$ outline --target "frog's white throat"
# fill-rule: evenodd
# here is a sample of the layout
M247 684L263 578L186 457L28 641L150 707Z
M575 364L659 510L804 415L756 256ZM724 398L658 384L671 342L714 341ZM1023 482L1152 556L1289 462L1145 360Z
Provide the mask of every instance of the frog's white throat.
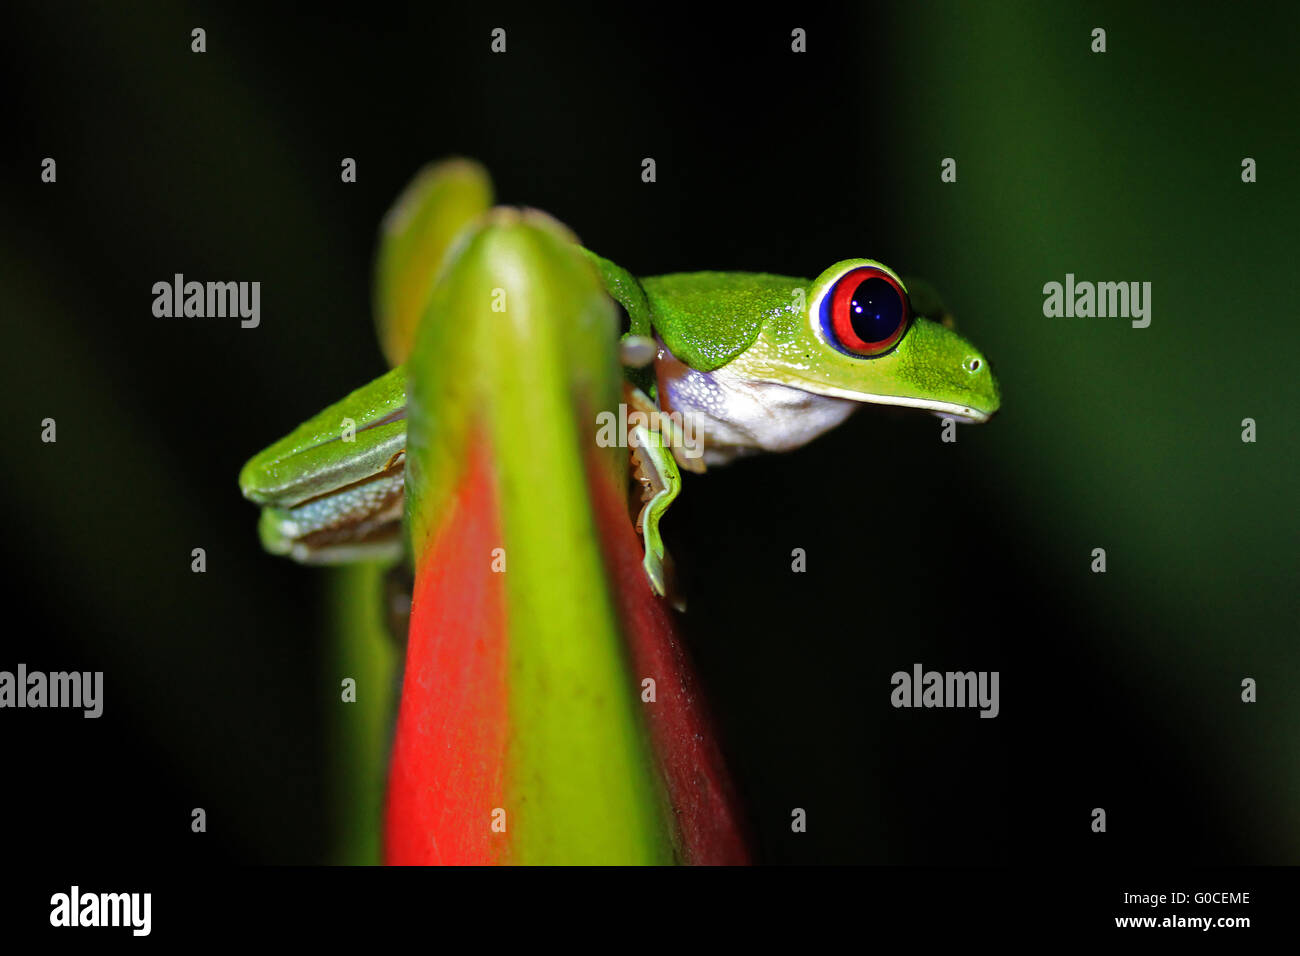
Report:
M762 451L777 452L797 448L843 422L861 403L851 398L817 394L779 383L755 380L742 374L733 363L706 373L690 368L675 358L662 343L655 361L660 408L680 418L690 444L702 449L705 465L725 464L737 457Z

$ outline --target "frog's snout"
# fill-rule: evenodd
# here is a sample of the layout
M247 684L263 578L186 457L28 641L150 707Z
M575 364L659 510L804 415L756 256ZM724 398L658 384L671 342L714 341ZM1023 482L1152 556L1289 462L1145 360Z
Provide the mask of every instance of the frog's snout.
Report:
M966 371L974 399L972 403L983 415L982 420L987 420L1000 409L1000 388L987 359L972 350L963 360L962 367Z

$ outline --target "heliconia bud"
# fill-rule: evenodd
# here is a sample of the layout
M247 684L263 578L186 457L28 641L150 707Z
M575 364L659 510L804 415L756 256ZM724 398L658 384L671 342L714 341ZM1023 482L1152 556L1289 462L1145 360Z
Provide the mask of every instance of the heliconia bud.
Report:
M410 399L406 501L416 576L402 695L390 772L385 843L389 863L733 863L747 860L734 797L667 607L651 591L641 568L640 544L627 511L628 449L596 445L596 414L616 407L621 391L616 316L591 267L562 225L541 214L497 208L459 239L434 289L409 361ZM659 688L652 703L642 699L646 676Z

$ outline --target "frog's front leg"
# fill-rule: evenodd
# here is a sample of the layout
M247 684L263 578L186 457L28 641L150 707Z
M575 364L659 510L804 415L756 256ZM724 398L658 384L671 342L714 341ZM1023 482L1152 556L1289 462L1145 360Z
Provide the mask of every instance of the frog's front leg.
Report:
M643 567L653 590L659 595L668 597L679 610L683 609L680 600L668 593L671 580L671 560L665 551L658 523L680 491L681 480L675 459L659 431L639 425L632 429L632 459L635 477L642 485L642 507L636 521L637 530L643 537L645 552L643 560Z
M631 385L624 385L629 408L627 438L630 449L634 477L642 487L641 499L643 503L636 519L636 528L644 543L643 567L654 592L668 598L678 610L684 610L684 605L671 591L671 561L662 542L659 524L664 514L680 492L682 483L677 463L662 429L664 421L653 404L643 392Z

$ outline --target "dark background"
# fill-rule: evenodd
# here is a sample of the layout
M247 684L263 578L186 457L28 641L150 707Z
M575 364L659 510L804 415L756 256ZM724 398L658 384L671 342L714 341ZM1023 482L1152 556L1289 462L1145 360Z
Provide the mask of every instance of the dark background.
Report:
M234 479L243 460L382 368L369 302L378 221L422 163L456 153L483 161L502 201L549 210L596 250L641 275L708 268L814 275L839 258L867 255L936 284L1002 381L1003 412L947 445L932 416L868 412L806 449L689 478L664 532L685 576L691 612L683 619L766 863L1294 863L1300 860L1300 658L1295 651L1295 303L1296 15L1292 6L1161 10L1123 5L912 4L708 15L699 8L609 7L566 15L472 5L364 6L354 20L271 6L192 3L139 8L18 6L0 42L7 115L0 234L4 352L5 633L0 668L105 670L106 712L0 711L6 858L87 863L315 862L329 858L331 746L324 710L338 683L321 665L328 612L323 574L263 555ZM912 666L1001 671L1002 715L892 709L888 676ZM262 281L262 324L153 318L151 285L173 276ZM1043 317L1041 287L1070 271L1080 279L1152 281L1153 323ZM793 806L809 810L809 833L788 832ZM791 548L808 550L808 574L789 573ZM193 806L208 809L209 833L189 832ZM1108 53L1089 53L1092 27L1108 29ZM1091 808L1107 808L1109 833L1090 833ZM808 30L808 54L789 52L792 27ZM958 159L958 183L940 183L940 159ZM1258 160L1259 183L1240 182L1241 157ZM508 53L488 52L494 26L508 29ZM358 183L339 182L342 157L357 158ZM39 182L43 157L58 160L58 184ZM1089 572L1092 548L1107 548L1108 573ZM1239 702L1245 676L1259 681L1259 703ZM44 417L58 420L58 444L39 442ZM207 54L190 53L192 27L207 29ZM207 548L208 573L190 573L194 546ZM1242 418L1258 421L1258 443L1240 442ZM657 159L658 182L640 182L645 156Z

